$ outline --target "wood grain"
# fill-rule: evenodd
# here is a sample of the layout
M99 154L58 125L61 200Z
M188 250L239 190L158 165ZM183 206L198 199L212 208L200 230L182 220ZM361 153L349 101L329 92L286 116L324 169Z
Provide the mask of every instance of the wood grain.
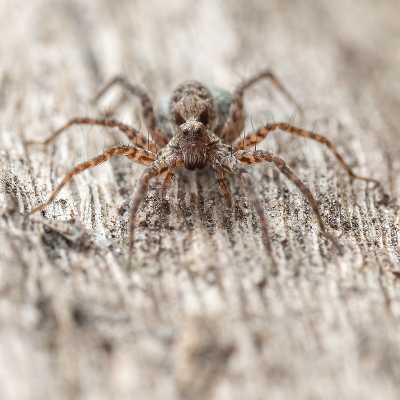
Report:
M309 0L305 2L240 0L226 1L98 0L7 0L0 3L0 353L0 399L7 399L300 399L398 399L400 395L400 251L399 247L400 225L400 101L399 2ZM321 145L281 132L272 133L259 148L272 149L306 182L317 199L326 227L346 249L342 256L318 232L317 222L305 198L270 165L256 166L250 170L270 225L275 266L270 265L264 249L258 220L235 176L227 179L234 206L228 210L211 171L182 172L172 185L166 203L161 200L161 180L154 180L138 215L135 264L127 268L129 205L143 167L118 158L74 178L45 212L26 220L25 213L46 200L59 181L72 167L109 146L128 141L118 132L103 128L73 127L46 148L39 145L25 146L25 141L42 140L73 117L101 117L116 104L123 91L115 89L96 107L89 101L109 78L120 73L147 88L157 105L184 79L194 79L232 91L241 80L267 67L273 70L305 111L296 117L296 125L328 136L356 173L380 180L390 197L360 181L352 182L330 152ZM246 94L247 131L269 120L289 122L294 106L265 81ZM115 117L144 131L138 101L127 95L125 105L116 109Z

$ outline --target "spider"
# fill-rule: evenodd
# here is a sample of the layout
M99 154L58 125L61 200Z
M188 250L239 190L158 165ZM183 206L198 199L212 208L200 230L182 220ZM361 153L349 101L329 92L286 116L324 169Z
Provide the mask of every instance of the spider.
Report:
M74 124L86 124L117 128L129 138L132 144L117 146L108 149L102 154L73 168L64 178L52 194L47 202L30 211L29 215L42 210L53 202L59 192L76 174L106 161L115 155L122 155L147 167L141 177L133 198L130 217L130 255L134 246L134 230L137 211L147 191L150 179L165 174L162 190L163 198L177 170L184 168L191 170L202 169L210 165L215 171L217 181L228 206L231 207L231 199L223 177L225 171L236 174L240 179L249 200L252 204L259 218L267 251L271 252L270 237L262 206L245 166L271 161L307 198L318 221L320 233L330 240L340 249L336 238L327 232L314 198L310 190L291 170L282 159L266 150L256 150L255 146L271 132L277 130L288 132L315 140L326 145L333 153L351 177L378 184L376 180L356 175L343 159L329 140L318 134L295 127L287 123L277 123L267 124L248 134L243 138L239 137L244 127L245 117L243 96L246 90L263 78L267 78L294 103L293 99L278 79L271 71L267 70L240 84L230 97L226 92L212 87L208 88L198 81L187 81L178 86L172 93L168 108L169 120L173 127L173 131L161 127L156 118L152 103L147 93L140 86L130 84L124 77L118 76L111 80L96 97L95 102L111 87L118 84L140 99L145 124L154 142L151 141L134 128L113 119L74 118L51 135L44 143L49 144L62 132ZM166 120L165 109L158 118ZM223 96L223 101L216 102L216 98Z

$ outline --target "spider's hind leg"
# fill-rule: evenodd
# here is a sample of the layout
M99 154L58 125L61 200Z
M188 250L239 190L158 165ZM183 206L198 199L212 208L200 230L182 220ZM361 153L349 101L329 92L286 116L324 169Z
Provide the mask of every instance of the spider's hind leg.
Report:
M158 146L162 148L166 146L170 139L166 133L162 129L159 125L156 119L154 112L152 103L150 97L144 89L137 85L133 85L127 81L127 79L121 76L117 76L108 83L98 94L94 99L93 102L95 102L113 86L116 84L120 84L122 86L131 93L136 96L140 98L141 103L142 107L142 113L145 124L153 139Z
M221 139L231 143L239 136L244 127L245 119L246 116L244 111L243 100L244 91L263 78L269 78L278 89L285 94L288 99L295 104L298 109L301 109L276 76L270 71L266 70L239 85L233 94L229 112L229 116L221 132Z

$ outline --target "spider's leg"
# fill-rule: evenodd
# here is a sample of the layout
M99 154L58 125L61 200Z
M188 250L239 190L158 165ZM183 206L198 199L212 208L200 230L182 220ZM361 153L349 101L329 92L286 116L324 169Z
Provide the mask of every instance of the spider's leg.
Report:
M226 200L226 202L229 208L233 207L232 206L230 195L228 189L224 180L224 175L223 168L221 164L215 164L214 167L216 173L216 177L220 188Z
M341 247L335 237L327 232L315 200L310 190L290 169L286 164L284 160L276 156L269 152L261 150L251 151L242 150L235 153L234 155L242 164L247 165L265 162L273 162L283 175L285 175L291 182L295 184L300 191L306 196L317 218L320 228L321 233L335 244L335 245L341 252Z
M167 158L161 158L155 161L147 167L140 179L138 186L135 192L133 200L131 209L130 222L130 257L132 253L134 241L134 231L136 216L139 206L145 195L147 191L150 179L154 177L162 175L168 172L170 164L175 162L175 170L182 167L184 165L182 160L173 157Z
M298 105L276 76L271 71L267 70L244 82L238 86L232 96L232 100L229 112L229 116L221 132L221 138L230 143L231 143L237 138L244 127L245 115L243 104L243 99L244 91L263 78L267 78L271 79L274 85L288 97L288 99L294 103L299 110L300 108Z
M129 95L127 92L123 92L116 102L113 104L106 107L108 108L103 110L103 114L105 118L111 117L117 114L118 110L125 104L127 103L129 99Z
M47 139L44 142L46 145L51 142L64 131L71 126L77 124L81 124L98 125L108 127L116 127L126 135L129 139L135 146L156 153L157 149L154 143L151 142L135 129L113 119L98 119L82 117L80 118L75 118L71 120L55 132Z
M265 218L263 209L260 201L256 193L250 177L246 170L243 166L238 160L235 156L227 156L220 160L222 167L227 170L236 174L241 180L243 186L246 192L248 198L252 204L259 218L261 227L263 231L267 251L271 254L271 247L270 240L267 223Z
M157 159L157 155L151 152L142 149L129 146L117 146L109 149L99 156L81 164L72 169L64 178L56 189L52 194L47 202L37 207L29 212L28 215L32 214L43 209L52 203L57 195L63 187L71 180L73 176L85 170L100 164L106 161L116 154L123 155L134 161L147 166Z
M162 195L165 200L166 193L170 185L175 173L178 168L177 160L175 159L173 159L169 165L168 170L168 172L164 180L162 188Z
M175 172L171 172L169 171L166 176L163 183L162 190L162 196L164 200L166 196L166 193L172 181Z
M236 140L234 147L234 151L250 149L260 142L271 132L276 130L280 130L306 137L317 141L326 145L333 153L352 178L363 180L368 182L372 182L376 185L381 185L378 181L371 178L366 178L355 174L343 159L329 140L322 136L309 131L297 128L285 123L274 123L260 128L255 131L250 133L243 139Z
M93 101L95 102L111 87L116 84L120 84L131 93L136 96L140 98L143 110L142 113L145 124L149 132L156 144L160 147L165 147L169 140L168 136L161 128L156 120L151 100L147 93L139 86L130 84L125 78L121 76L117 76L108 83L98 94Z

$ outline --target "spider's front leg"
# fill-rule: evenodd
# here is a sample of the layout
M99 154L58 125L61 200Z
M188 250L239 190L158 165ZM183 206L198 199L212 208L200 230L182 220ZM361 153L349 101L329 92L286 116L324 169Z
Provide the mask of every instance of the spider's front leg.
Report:
M234 155L226 155L218 160L223 168L228 171L236 174L240 178L245 191L248 198L252 204L259 218L261 227L263 231L267 251L271 254L271 248L270 239L268 231L268 226L265 217L262 205L256 193L250 177L243 165L242 165Z
M174 153L172 153L165 156L165 158L159 158L147 167L140 179L136 190L134 196L131 209L130 222L130 259L133 253L134 237L134 230L137 211L147 191L150 179L164 174L168 173L163 186L163 190L166 190L175 171L183 167L184 163L182 158Z
M96 157L73 168L64 178L56 189L52 194L47 202L37 207L29 212L28 215L35 213L45 208L52 203L60 191L75 175L100 164L108 160L115 155L123 155L131 160L144 165L148 165L157 160L157 155L149 151L130 146L118 146L109 149L99 156Z
M244 165L249 165L264 162L273 162L283 175L285 175L291 182L295 184L300 191L307 197L309 202L311 205L319 223L321 234L327 238L342 252L342 248L335 237L327 232L315 200L310 190L290 169L286 164L284 160L267 151L262 150L252 151L241 150L235 153L234 157Z
M170 163L168 168L168 172L164 180L162 190L162 194L164 200L166 196L166 193L170 185L175 173L179 167L179 159L177 158L173 158Z
M380 182L374 179L360 176L355 174L349 166L343 159L336 149L329 140L322 136L306 130L298 128L286 123L274 123L262 127L253 132L249 133L246 137L242 139L238 138L234 144L234 151L250 149L267 137L268 133L278 130L289 132L301 136L315 140L326 145L332 152L349 174L351 178L362 180L369 182L373 182L376 186L381 185Z
M215 169L216 175L217 180L221 191L225 198L227 204L230 209L232 206L230 195L228 189L224 180L224 176L223 167L217 160L213 164L213 168Z

